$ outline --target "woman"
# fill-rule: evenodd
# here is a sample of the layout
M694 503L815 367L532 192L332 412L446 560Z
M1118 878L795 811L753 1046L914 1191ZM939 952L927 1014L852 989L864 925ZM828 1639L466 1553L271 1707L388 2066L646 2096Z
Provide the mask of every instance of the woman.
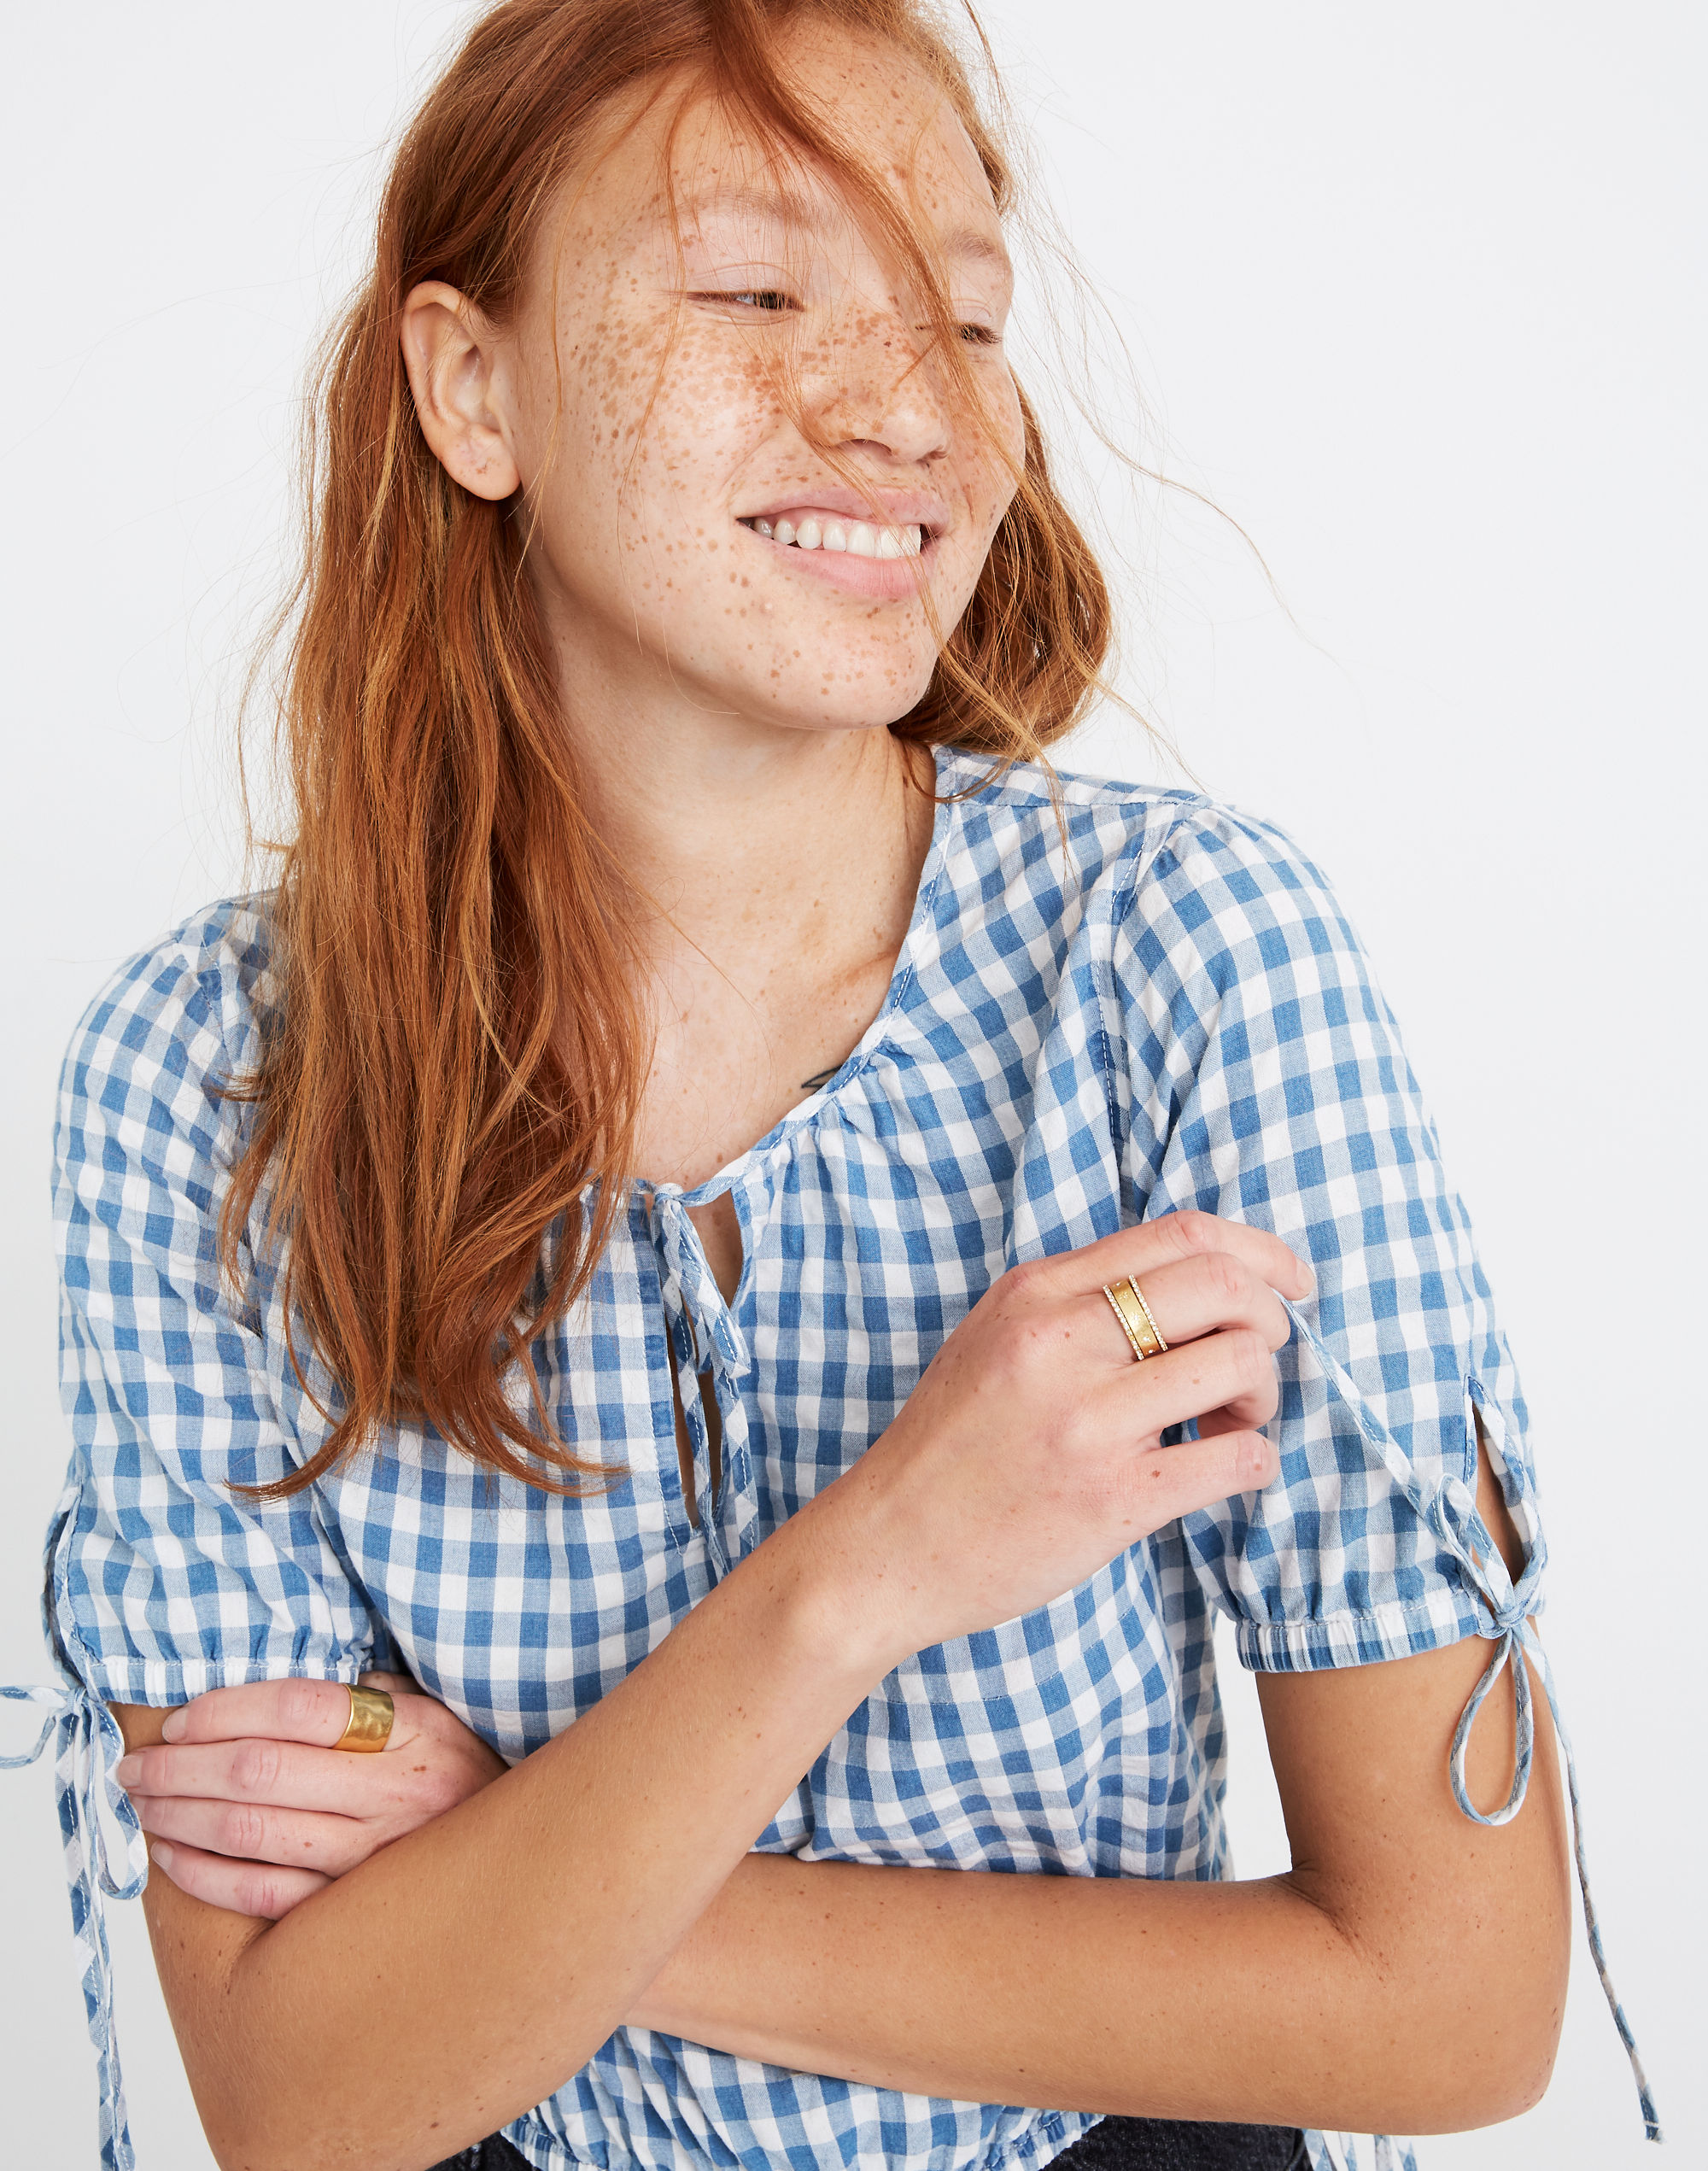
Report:
M92 1008L67 1062L59 1141L67 1390L79 1446L49 1548L71 1844L92 1832L73 1753L114 1723L155 1867L145 1904L167 1996L215 2156L245 2166L617 2163L1322 2164L1325 2129L1439 2130L1510 2115L1546 2085L1568 1950L1564 1811L1520 1658L1543 1560L1516 1380L1389 1017L1321 878L1273 831L1195 797L1052 776L1038 758L1095 691L1108 614L1004 358L1006 167L949 50L900 0L511 1L483 21L426 104L391 178L373 279L346 325L325 387L320 496L287 707L301 822L277 892L219 905L126 968ZM1296 1863L1284 1879L1230 1878L1209 1606L1231 1612L1262 1695ZM1507 1657L1518 1679L1468 1735L1459 1722ZM91 2022L108 2040L99 1916L90 1918ZM116 2070L108 2067L106 2150L129 2160Z

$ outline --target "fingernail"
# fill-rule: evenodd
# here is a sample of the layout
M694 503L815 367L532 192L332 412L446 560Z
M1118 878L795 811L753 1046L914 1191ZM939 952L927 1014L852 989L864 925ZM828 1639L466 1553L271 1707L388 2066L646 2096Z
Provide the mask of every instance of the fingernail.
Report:
M162 1739L170 1741L176 1741L180 1738L186 1723L184 1707L179 1706L171 1711L162 1723L161 1730Z
M173 1849L162 1841L155 1841L149 1850L150 1860L169 1875L171 1871L173 1859Z
M114 1768L114 1776L120 1786L127 1788L136 1781L140 1772L140 1758L134 1754L127 1754L120 1759Z

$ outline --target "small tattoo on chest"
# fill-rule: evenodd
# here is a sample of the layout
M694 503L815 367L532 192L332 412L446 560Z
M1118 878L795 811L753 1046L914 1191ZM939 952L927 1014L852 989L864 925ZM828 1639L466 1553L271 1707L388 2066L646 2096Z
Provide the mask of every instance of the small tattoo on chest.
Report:
M801 1082L799 1091L815 1091L825 1086L840 1068L840 1064L834 1064Z

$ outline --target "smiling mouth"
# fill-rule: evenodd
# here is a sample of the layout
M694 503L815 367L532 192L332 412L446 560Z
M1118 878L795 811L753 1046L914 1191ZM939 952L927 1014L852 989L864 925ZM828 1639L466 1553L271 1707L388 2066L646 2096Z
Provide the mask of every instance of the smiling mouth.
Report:
M920 524L890 526L804 512L799 519L754 518L740 522L752 531L782 547L810 552L819 550L879 559L920 558L933 540L931 529Z

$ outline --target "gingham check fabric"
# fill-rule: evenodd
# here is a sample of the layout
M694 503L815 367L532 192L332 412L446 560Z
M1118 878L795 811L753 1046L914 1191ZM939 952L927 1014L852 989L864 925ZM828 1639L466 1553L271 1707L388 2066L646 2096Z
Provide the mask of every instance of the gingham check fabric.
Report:
M60 1762L68 1837L96 1829L95 1721L105 1698L168 1705L221 1683L401 1665L513 1761L565 1728L629 1672L734 1563L855 1460L898 1411L942 1340L1004 1268L1191 1206L1272 1227L1311 1261L1319 1290L1282 1357L1279 1479L1158 1533L1047 1607L909 1659L850 1717L757 1844L806 1858L1108 1877L1225 1878L1224 1742L1214 1668L1212 1608L1231 1618L1247 1665L1284 1670L1368 1663L1484 1635L1504 1662L1538 1604L1543 1551L1518 1384L1391 1018L1323 879L1277 831L1196 796L1068 777L1055 806L1044 776L942 752L933 840L886 1005L847 1062L750 1151L698 1191L638 1185L586 1300L535 1345L532 1360L568 1437L629 1473L608 1493L568 1501L477 1472L430 1431L401 1427L330 1480L280 1505L254 1506L229 1488L285 1472L319 1445L325 1425L292 1369L272 1267L257 1243L236 1295L219 1282L218 1211L249 1109L215 1089L254 1059L270 987L265 898L219 904L124 968L91 1008L67 1059L57 1132L65 1395L77 1445L49 1545L47 1616L63 1680L57 1724L91 1751ZM928 2099L772 2068L627 2028L506 2135L539 2171L710 2165L976 2171L1048 2161L1095 2121L1062 2110ZM68 1854L102 2074L105 2160L129 2164L90 1846ZM679 1476L666 1336L687 1372L710 1371L722 1413L723 1476L716 1496L699 1398L685 1396L705 1530L690 1525ZM1515 1594L1476 1514L1473 1404L1481 1413L1530 1563ZM721 1297L687 1209L728 1190L739 1214L746 1262L734 1304Z

